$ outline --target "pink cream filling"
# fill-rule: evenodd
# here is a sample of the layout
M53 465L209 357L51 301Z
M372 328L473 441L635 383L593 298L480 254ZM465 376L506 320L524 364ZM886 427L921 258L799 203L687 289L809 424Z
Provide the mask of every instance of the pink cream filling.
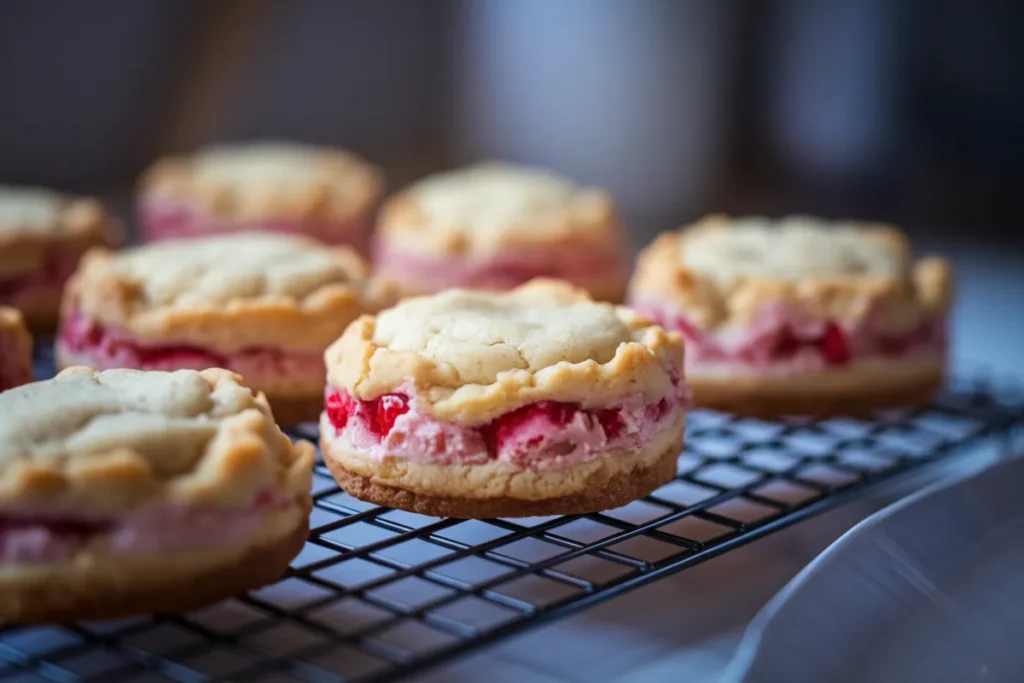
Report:
M244 376L249 383L258 388L271 385L282 380L302 382L321 382L323 378L322 352L296 352L273 348L255 347L227 353L221 353L211 349L183 344L153 344L116 327L105 326L77 312L62 322L59 340L62 353L72 362L80 358L96 369L124 368L150 370L204 369L214 367L229 369Z
M362 216L330 223L303 221L274 221L240 222L215 218L196 206L184 201L150 197L141 203L139 211L139 222L147 241L196 237L216 233L247 231L256 231L306 235L317 238L325 242L351 244L360 248L364 247L368 225Z
M496 460L523 470L550 470L570 467L601 457L611 450L639 451L644 448L676 419L688 401L688 393L680 375L674 374L674 393L654 402L639 395L631 396L618 405L603 409L584 408L576 404L548 401L531 404L502 415L485 424L467 426L439 421L421 412L414 394L408 388L368 401L356 400L344 391L328 388L326 395L326 415L337 437L344 437L363 453L375 459L400 458L415 462L445 465L480 465Z
M945 319L935 318L909 329L893 329L877 322L877 316L869 315L859 321L834 321L815 318L798 308L782 304L772 304L761 309L747 328L716 333L703 330L670 306L648 300L631 304L638 312L668 329L680 332L686 343L686 367L688 371L714 368L751 370L789 373L812 372L870 359L920 358L942 352L947 346Z
M625 263L621 255L604 249L582 248L578 245L551 245L544 249L524 250L505 250L490 258L480 259L454 257L438 257L410 252L381 239L376 246L374 256L376 273L398 282L407 282L426 289L435 290L454 286L498 290L508 289L524 283L536 277L549 277L563 279L583 286L617 277L624 277Z
M294 501L273 490L266 490L258 495L250 506L243 509L225 510L166 504L146 506L119 517L91 517L78 511L58 512L43 508L28 509L18 508L0 510L0 564L35 564L60 562L72 557L89 543L100 540L112 551L123 553L153 553L194 550L241 542L253 533L268 513L295 505Z

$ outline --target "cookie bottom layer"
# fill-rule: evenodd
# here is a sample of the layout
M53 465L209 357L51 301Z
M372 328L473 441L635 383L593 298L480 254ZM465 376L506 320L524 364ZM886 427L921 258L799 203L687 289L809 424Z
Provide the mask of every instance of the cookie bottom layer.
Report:
M712 375L702 374L699 368L690 368L687 373L687 382L692 391L695 406L747 416L770 418L791 415L822 417L837 416L869 416L883 409L928 403L945 381L945 357L922 360L877 361L857 363L845 368L801 375L777 376Z
M344 465L332 450L332 445L322 443L325 462L341 488L358 499L384 506L437 517L472 518L520 517L591 513L623 506L650 493L674 477L683 442L681 434L667 446L662 445L653 458L648 452L633 457L610 474L606 468L594 468L590 462L568 469L544 472L542 476L556 484L559 477L572 481L582 470L584 479L574 481L573 493L535 499L499 495L487 498L434 495L410 490L374 481L374 477L354 472ZM412 467L437 467L426 465L412 465Z
M135 572L129 577L122 571L99 563L66 571L31 572L22 579L16 573L4 577L0 585L0 621L25 624L64 623L85 620L111 619L151 613L179 613L206 606L278 580L286 570L290 561L300 552L308 536L308 518L310 506L306 501L299 526L282 537L250 548L239 555L189 571L165 572Z

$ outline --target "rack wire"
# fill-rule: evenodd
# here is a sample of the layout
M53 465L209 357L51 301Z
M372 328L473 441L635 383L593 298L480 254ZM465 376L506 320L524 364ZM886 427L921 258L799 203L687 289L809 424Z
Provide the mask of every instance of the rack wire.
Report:
M346 681L379 682L395 680L683 570L864 493L870 487L922 467L999 434L1007 434L1024 419L1020 396L999 395L987 381L956 382L930 407L886 413L871 421L844 419L768 422L694 411L675 479L645 498L618 509L595 514L527 519L460 520L426 517L363 503L340 491L322 464L316 465L310 539L284 578L274 585L192 613L58 627L0 626L0 679L58 681ZM40 377L53 370L45 346L36 366Z

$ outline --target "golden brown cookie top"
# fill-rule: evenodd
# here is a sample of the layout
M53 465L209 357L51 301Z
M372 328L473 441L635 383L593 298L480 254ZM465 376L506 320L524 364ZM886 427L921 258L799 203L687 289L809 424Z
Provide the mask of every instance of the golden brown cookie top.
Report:
M86 368L69 368L51 380L30 384L0 394L0 504L7 506L77 508L96 513L117 513L152 501L227 508L247 507L261 491L271 489L293 498L309 489L314 453L309 443L293 444L275 424L266 400L246 387L239 376L223 370L156 372L125 370L94 371Z
M43 266L48 254L56 248L77 252L94 245L112 244L119 240L116 226L99 201L90 198L65 195L44 188L4 186L0 184L0 277L33 271Z
M307 237L273 233L241 232L174 241L165 241L121 251L96 251L88 253L68 287L65 315L76 311L106 324L118 326L150 340L169 340L194 343L226 351L249 347L279 347L298 350L321 350L341 334L348 322L389 302L386 286L371 280L367 263L349 247L327 246Z
M441 419L466 423L481 422L531 402L546 400L577 402L586 405L611 405L625 395L639 393L662 396L672 389L672 373L682 370L682 340L621 307L594 302L582 291L558 281L537 280L504 293L451 290L432 296L408 299L374 317L365 316L353 323L325 355L330 383L361 399L372 399L411 382L422 410Z
M947 262L932 258L915 261L905 235L888 225L847 222L832 223L799 215L774 221L758 217L735 219L712 215L681 231L661 234L640 256L630 289L632 300L670 303L705 328L745 324L767 303L794 303L830 319L855 320L872 312L897 325L927 316L945 313L951 301L952 276Z
M440 253L485 255L508 247L527 248L573 239L610 243L617 247L622 240L612 198L603 190L580 186L549 170L494 162L489 162L430 176L412 185L388 200L382 211L380 230L386 235L412 240L418 249Z
M324 221L341 220L368 211L376 202L383 188L382 176L378 170L359 157L343 150L292 143L268 141L248 144L212 146L188 156L169 157L160 160L145 173L139 189L144 199L164 199L188 202L218 217L244 221L293 220L302 221Z

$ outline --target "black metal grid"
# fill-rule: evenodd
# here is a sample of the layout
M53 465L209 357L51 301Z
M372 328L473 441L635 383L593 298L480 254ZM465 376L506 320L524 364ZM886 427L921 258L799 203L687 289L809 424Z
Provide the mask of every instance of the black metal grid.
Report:
M279 583L194 613L48 628L1 627L0 634L0 679L67 681L390 681L601 601L713 557L862 493L868 486L891 479L1012 428L1023 416L1019 401L998 399L986 382L955 385L931 407L885 414L872 421L842 419L772 423L701 412L693 412L676 478L650 496L619 509L589 515L525 519L459 520L434 518L368 505L340 492L323 465L316 466L310 540ZM40 370L49 369L49 358L40 358Z

